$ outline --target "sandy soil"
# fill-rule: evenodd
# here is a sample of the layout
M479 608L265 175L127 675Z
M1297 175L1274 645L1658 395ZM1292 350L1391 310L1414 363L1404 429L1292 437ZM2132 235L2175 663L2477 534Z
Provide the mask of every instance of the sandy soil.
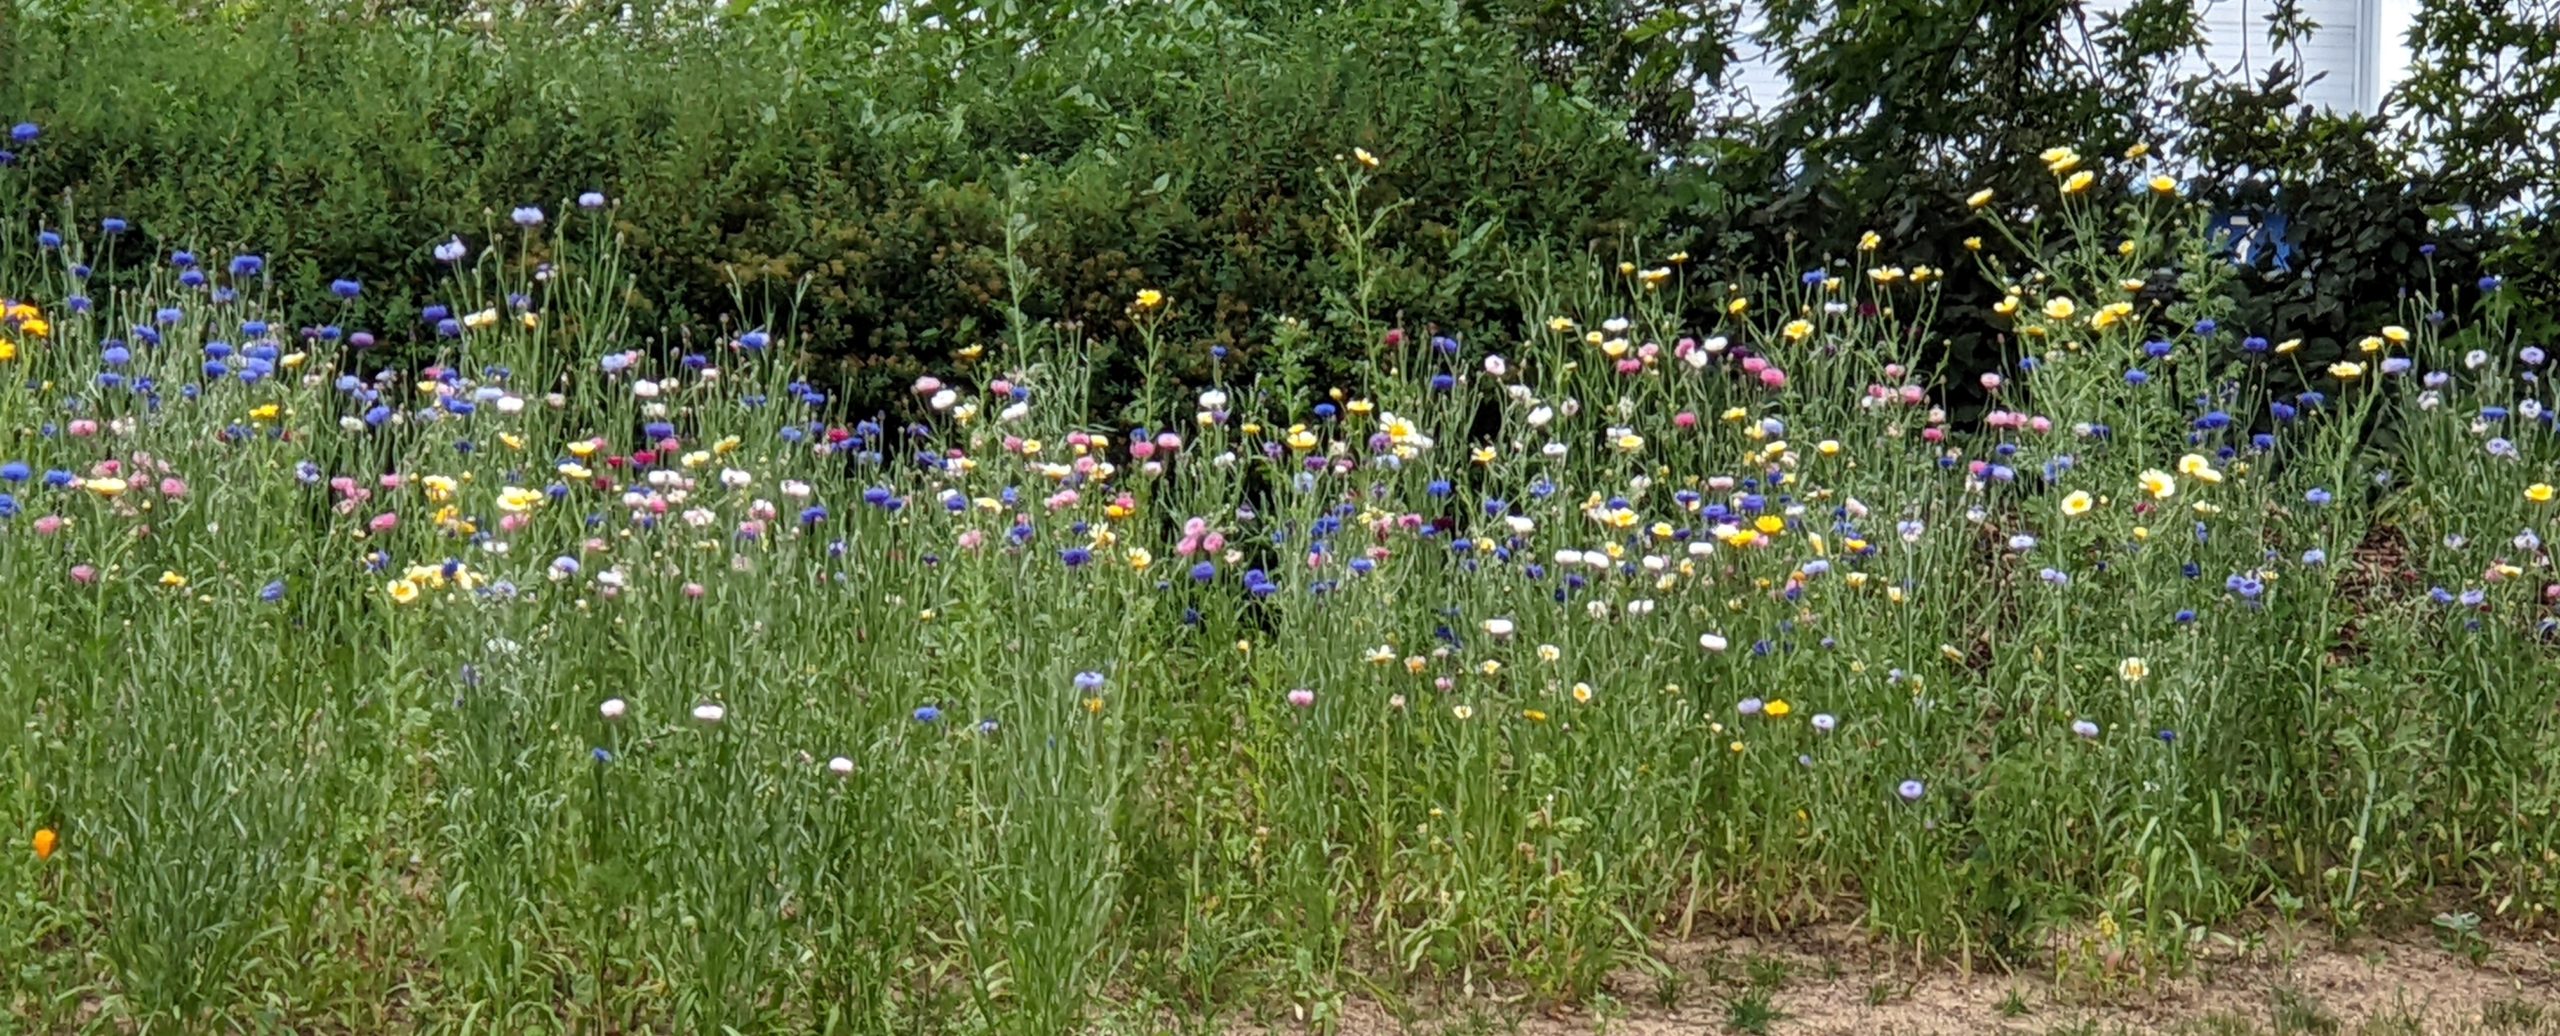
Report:
M1497 996L1453 997L1389 1010L1379 1002L1356 999L1343 1006L1343 1036L1583 1036L1676 1036L1735 1032L1790 1036L2109 1036L2160 1033L2187 1036L2479 1036L2560 1033L2560 945L2492 940L2477 963L2420 935L2339 943L2327 936L2268 934L2245 942L2218 940L2182 976L2149 978L2086 956L2070 972L1966 973L1961 966L1896 959L1846 930L1822 930L1768 942L1740 939L1684 945L1670 953L1674 978L1627 975L1593 1004L1564 1012L1544 1011ZM1283 1024L1269 1028L1237 1025L1223 1032L1313 1032L1312 1026Z

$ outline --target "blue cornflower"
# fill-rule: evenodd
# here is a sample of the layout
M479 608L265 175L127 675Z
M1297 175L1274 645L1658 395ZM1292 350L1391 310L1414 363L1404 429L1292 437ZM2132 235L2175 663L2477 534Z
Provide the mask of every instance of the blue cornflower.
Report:
M912 716L915 722L926 724L938 722L942 715L941 710L932 705L923 705L918 707L913 711Z

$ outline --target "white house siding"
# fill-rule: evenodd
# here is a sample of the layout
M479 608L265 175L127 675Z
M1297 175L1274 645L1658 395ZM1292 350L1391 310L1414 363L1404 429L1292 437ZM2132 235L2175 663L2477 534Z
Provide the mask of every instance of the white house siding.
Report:
M2276 0L2197 0L2207 42L2204 57L2218 74L2255 82L2278 60L2298 61L2308 73L2327 73L2305 90L2308 103L2339 111L2370 112L2376 108L2387 78L2396 79L2407 63L2399 47L2412 0L2301 0L2301 13L2319 28L2292 48L2280 51L2269 37L2267 18ZM1736 45L1737 65L1727 83L1731 98L1743 106L1767 107L1785 98L1788 84L1781 68L1754 35L1763 24L1758 6L1747 2ZM2129 0L2089 0L2086 7L2093 25L2100 16L2122 8Z

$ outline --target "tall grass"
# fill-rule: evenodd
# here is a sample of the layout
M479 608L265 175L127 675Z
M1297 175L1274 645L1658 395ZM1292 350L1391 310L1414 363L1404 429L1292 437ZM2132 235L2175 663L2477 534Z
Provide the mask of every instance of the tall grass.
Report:
M2513 298L2439 315L2423 269L2407 317L2343 356L2306 356L2281 329L2219 326L2230 275L2174 193L2097 197L2057 174L2055 195L2020 201L2073 228L2059 252L2005 232L2025 209L1986 206L1978 269L1896 267L1890 241L1751 283L1703 280L1679 259L1568 273L1516 259L1525 326L1495 341L1408 333L1353 282L1331 318L1275 324L1268 381L1152 384L1123 419L1094 412L1093 357L1120 348L1162 363L1182 295L1136 298L1127 342L1027 316L952 351L902 416L865 420L804 379L787 325L642 342L608 203L471 231L417 325L433 362L386 365L336 326L269 324L282 257L146 254L25 199L0 234L11 358L0 394L0 584L15 588L0 683L20 724L0 746L0 886L13 1020L51 1028L1054 1033L1293 1002L1321 1024L1350 990L1495 982L1556 1002L1587 998L1680 939L1844 920L1930 954L2021 963L2094 940L2107 967L2177 968L2207 931L2282 909L2345 926L2397 923L2456 904L2506 925L2545 926L2553 894L2550 522L2554 456L2541 353L2512 340ZM1962 277L2009 287L2014 355L1996 370L1922 369L1939 286ZM1372 160L1346 148L1330 209L1346 257L1378 249ZM1953 423L1936 401L1961 383L1996 400L1981 422ZM1312 371L1330 353L1361 376L1337 386ZM1005 217L1008 258L1040 227Z

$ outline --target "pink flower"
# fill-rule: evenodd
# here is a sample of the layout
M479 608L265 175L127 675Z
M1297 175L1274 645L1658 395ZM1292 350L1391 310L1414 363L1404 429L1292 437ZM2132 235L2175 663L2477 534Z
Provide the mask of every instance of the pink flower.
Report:
M124 466L119 461L112 459L105 459L92 466L92 474L97 477L115 477L121 474Z
M1684 411L1675 415L1674 420L1675 427L1686 430L1695 428L1699 420L1697 414L1693 412Z
M2029 427L2035 432L2041 434L2049 433L2054 425L2049 417L2037 416L2029 420Z
M383 512L373 517L368 523L368 528L375 533L382 533L390 531L398 525L398 515L393 512Z
M1013 387L1009 380L1003 378L999 378L992 381L989 387L992 394L999 396L1010 396Z
M1925 401L1925 391L1918 385L1906 385L1900 391L1900 400L1907 405L1917 405Z
M1178 452L1183 445L1183 441L1180 435L1170 432L1164 432L1157 436L1154 443L1157 448L1167 452Z
M1390 347L1399 347L1404 344L1406 337L1405 332L1400 328L1395 328L1387 331L1384 337L1384 344Z
M388 490L398 490L403 484L403 477L394 473L380 476L377 484L382 488Z
M1304 688L1297 688L1288 692L1286 698L1291 706L1301 709L1309 708L1314 704L1316 696L1312 690Z
M69 572L70 578L76 583L83 585L93 584L98 579L98 572L93 566L86 564L73 565Z
M333 492L343 495L350 495L355 492L356 487L353 479L345 476L339 476L330 479L328 484Z
M1770 367L1770 363L1765 358L1757 356L1746 357L1742 363L1742 368L1746 373L1756 375Z
M64 526L66 520L56 515L45 515L36 520L33 527L40 536L51 536L57 534Z
M96 436L99 426L95 420L87 419L78 419L70 422L68 429L70 435L76 438L86 438Z
M1133 458L1144 461L1152 457L1157 450L1152 442L1141 441L1133 444L1131 448L1131 454Z
M175 498L184 497L188 491L188 486L182 480L172 477L162 478L158 484L159 491L164 497Z
M2003 377L1997 373L1987 372L1979 376L1979 382L1986 391L1996 391L2003 385Z
M984 541L984 534L979 530L971 529L963 532L958 538L958 545L960 549L974 551L980 548Z
M501 516L498 524L501 531L505 533L512 533L520 531L529 523L529 518L523 513L509 513Z
M1774 367L1759 372L1759 379L1764 386L1773 389L1783 388L1786 384L1787 376L1783 371Z
M937 378L929 375L919 378L914 384L912 391L918 396L928 396L941 390L945 385Z
M699 583L687 582L682 586L682 592L686 597L697 599L703 597L707 589Z
M1932 444L1942 442L1946 434L1942 427L1932 426L1923 429L1921 434L1924 441Z
M1632 358L1625 358L1616 362L1615 368L1618 374L1631 375L1641 372L1643 366L1640 360Z
M1446 676L1442 676L1435 679L1434 684L1435 688L1440 691L1446 692L1454 689L1455 683L1451 677Z

